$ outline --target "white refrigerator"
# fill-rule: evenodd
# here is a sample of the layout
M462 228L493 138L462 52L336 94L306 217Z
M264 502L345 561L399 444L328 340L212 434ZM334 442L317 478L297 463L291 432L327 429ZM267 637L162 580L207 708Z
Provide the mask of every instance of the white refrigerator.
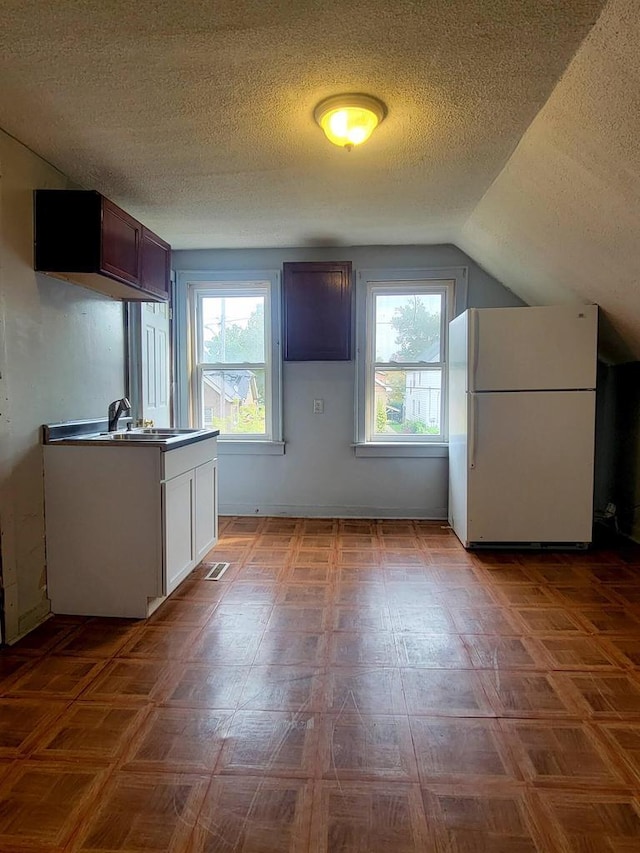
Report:
M521 545L587 545L592 539L596 369L597 363L597 306L566 305L547 307L468 309L449 324L449 522L465 547Z

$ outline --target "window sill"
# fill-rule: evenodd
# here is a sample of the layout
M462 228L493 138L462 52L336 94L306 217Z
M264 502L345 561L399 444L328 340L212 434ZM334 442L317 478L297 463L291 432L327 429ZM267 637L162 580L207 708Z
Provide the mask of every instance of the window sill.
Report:
M246 440L237 440L219 439L217 446L219 456L234 455L285 455L285 443L281 442Z
M423 458L447 458L449 454L449 448L448 443L423 443L397 442L395 443L361 443L353 445L355 457L400 457Z

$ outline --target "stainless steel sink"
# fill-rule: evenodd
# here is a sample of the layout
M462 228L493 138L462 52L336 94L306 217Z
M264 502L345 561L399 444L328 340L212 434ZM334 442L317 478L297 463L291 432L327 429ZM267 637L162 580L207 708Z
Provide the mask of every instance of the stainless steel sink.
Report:
M201 432L201 429L158 428L144 428L137 431L136 434L163 436L179 436L195 434Z
M132 432L120 433L108 433L100 435L98 438L102 440L123 441L156 441L169 438L174 437L174 434L168 434L160 435L156 434L152 435L139 433L131 431Z
M127 441L159 441L172 438L185 437L203 432L201 429L145 428L119 432L107 432L95 437L102 440Z

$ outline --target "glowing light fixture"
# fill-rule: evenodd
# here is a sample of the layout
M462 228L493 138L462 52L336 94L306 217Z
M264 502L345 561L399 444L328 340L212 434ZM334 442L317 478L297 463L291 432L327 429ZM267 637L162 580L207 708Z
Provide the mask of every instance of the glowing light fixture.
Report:
M375 97L363 94L347 94L332 96L319 103L315 109L314 114L315 119L331 142L350 151L353 146L361 144L367 140L378 125L385 117L387 113L386 106Z

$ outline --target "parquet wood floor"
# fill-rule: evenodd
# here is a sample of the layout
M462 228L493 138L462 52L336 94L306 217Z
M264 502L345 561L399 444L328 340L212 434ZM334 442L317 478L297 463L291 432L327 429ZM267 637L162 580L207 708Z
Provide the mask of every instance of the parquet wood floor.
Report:
M175 593L147 622L55 616L14 647L0 651L0 852L5 853L144 853L608 853L640 852L640 549L622 547L581 552L465 552L447 527L434 522L256 518L222 518L220 543ZM232 564L220 582L205 581L206 563L223 560Z

